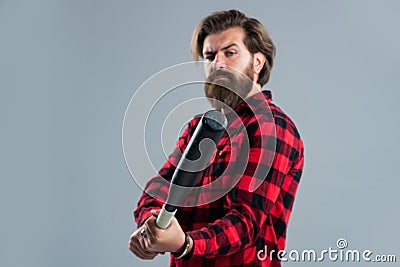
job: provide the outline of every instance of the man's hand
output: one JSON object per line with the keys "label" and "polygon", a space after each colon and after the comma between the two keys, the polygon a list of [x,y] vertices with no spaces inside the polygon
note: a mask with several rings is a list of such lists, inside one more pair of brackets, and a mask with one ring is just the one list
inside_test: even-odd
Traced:
{"label": "man's hand", "polygon": [[158,253],[153,251],[149,251],[145,249],[144,239],[147,238],[140,234],[145,228],[145,226],[143,225],[140,227],[131,235],[129,245],[129,249],[138,257],[142,259],[146,259],[148,260],[152,259],[158,255]]}
{"label": "man's hand", "polygon": [[160,211],[161,210],[153,210],[151,211],[154,216],[149,218],[144,224],[146,234],[146,238],[143,238],[144,243],[144,247],[147,251],[158,252],[178,252],[183,246],[185,242],[185,234],[179,224],[175,217],[173,218],[169,226],[165,230],[161,229],[156,226],[156,219]]}

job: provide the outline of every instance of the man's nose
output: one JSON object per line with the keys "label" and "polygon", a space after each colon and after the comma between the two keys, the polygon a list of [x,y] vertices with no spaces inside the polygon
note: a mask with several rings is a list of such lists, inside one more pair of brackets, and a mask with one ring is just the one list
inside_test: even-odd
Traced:
{"label": "man's nose", "polygon": [[220,69],[225,69],[226,67],[226,62],[224,56],[220,54],[216,54],[212,65],[213,70]]}

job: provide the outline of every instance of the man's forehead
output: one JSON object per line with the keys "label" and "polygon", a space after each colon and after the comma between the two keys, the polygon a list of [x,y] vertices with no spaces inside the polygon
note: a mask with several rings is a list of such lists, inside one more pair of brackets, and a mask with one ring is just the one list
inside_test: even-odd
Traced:
{"label": "man's forehead", "polygon": [[236,44],[238,46],[244,45],[243,41],[244,39],[245,34],[243,30],[243,29],[236,27],[235,28],[231,28],[222,32],[218,33],[211,34],[206,37],[204,41],[203,48],[203,52],[208,51],[215,51],[223,48],[228,46],[232,44]]}

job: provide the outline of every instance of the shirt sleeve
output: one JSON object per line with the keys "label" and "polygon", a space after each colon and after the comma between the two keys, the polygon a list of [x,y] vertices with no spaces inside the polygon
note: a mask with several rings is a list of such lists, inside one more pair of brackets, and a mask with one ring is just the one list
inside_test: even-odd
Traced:
{"label": "shirt sleeve", "polygon": [[[302,157],[301,140],[295,133],[295,128],[286,124],[282,127],[270,122],[257,123],[253,121],[246,126],[249,142],[247,165],[244,169],[239,181],[235,186],[224,198],[224,207],[225,215],[207,226],[198,230],[188,232],[194,242],[194,248],[189,258],[213,258],[217,256],[232,254],[254,244],[260,228],[265,222],[277,200],[281,190],[281,186],[286,176]],[[265,161],[265,155],[273,158],[273,163]],[[243,154],[238,157],[230,160],[241,161]],[[254,190],[250,190],[255,183],[260,186]],[[275,140],[275,146],[271,146],[271,140]],[[294,168],[302,168],[301,164]],[[267,144],[261,140],[267,140]]]}
{"label": "shirt sleeve", "polygon": [[176,143],[176,145],[172,153],[169,157],[156,176],[152,177],[146,184],[145,188],[137,204],[137,208],[134,211],[134,218],[139,228],[152,214],[149,212],[153,209],[160,209],[167,198],[169,190],[169,184],[181,156],[187,145],[191,135],[196,126],[199,121],[199,117],[195,117],[191,122],[189,122],[187,127]]}

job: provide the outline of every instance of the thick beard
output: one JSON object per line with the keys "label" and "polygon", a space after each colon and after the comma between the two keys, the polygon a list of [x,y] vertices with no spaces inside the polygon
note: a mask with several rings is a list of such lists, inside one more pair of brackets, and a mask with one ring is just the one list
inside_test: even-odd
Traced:
{"label": "thick beard", "polygon": [[[208,98],[213,108],[220,110],[222,108],[226,105],[233,109],[241,103],[251,90],[253,85],[253,65],[250,61],[247,67],[243,73],[234,73],[226,70],[218,69],[211,73],[207,79],[206,83],[204,88],[206,97]],[[216,76],[223,76],[227,79],[219,79],[215,81]]]}

